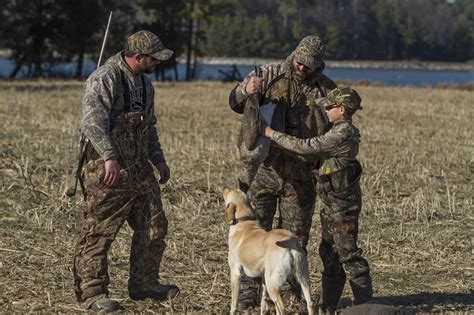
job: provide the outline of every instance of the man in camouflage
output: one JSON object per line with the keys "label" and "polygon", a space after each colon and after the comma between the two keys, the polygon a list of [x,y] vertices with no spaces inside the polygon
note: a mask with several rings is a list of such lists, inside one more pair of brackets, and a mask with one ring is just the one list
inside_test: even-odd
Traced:
{"label": "man in camouflage", "polygon": [[362,109],[360,95],[354,90],[346,87],[333,89],[325,98],[316,101],[318,105],[323,106],[333,127],[326,134],[308,139],[304,139],[276,131],[266,126],[262,126],[262,134],[270,138],[275,144],[284,149],[296,153],[306,160],[321,159],[322,163],[314,172],[317,183],[317,191],[320,195],[324,205],[320,213],[322,228],[322,238],[319,249],[320,256],[323,262],[322,293],[320,299],[320,307],[322,311],[331,314],[335,312],[345,283],[347,273],[349,277],[349,281],[354,297],[354,304],[362,304],[372,299],[372,287],[369,266],[366,260],[362,255],[362,250],[357,246],[358,226],[358,220],[361,209],[361,192],[359,183],[362,167],[356,158],[359,148],[359,131],[352,123],[351,117],[357,109]]}
{"label": "man in camouflage", "polygon": [[[326,116],[321,108],[314,105],[316,99],[326,96],[328,92],[336,87],[335,83],[322,73],[325,67],[324,58],[324,45],[317,36],[308,36],[303,38],[297,47],[283,62],[269,64],[261,66],[261,76],[256,76],[255,71],[251,73],[231,91],[229,101],[231,108],[238,113],[243,113],[247,99],[254,93],[260,93],[263,106],[270,103],[276,104],[272,119],[272,128],[302,138],[309,138],[322,134],[328,130],[329,124]],[[289,230],[299,237],[302,245],[305,250],[308,242],[316,194],[311,171],[314,167],[314,163],[303,161],[277,148],[271,148],[268,156],[260,167],[250,187],[240,183],[240,188],[248,193],[256,211],[256,215],[263,227],[268,230],[272,228],[273,219],[278,206],[280,213],[279,226]],[[237,308],[243,310],[254,306],[258,303],[257,290],[259,280],[243,277]]]}
{"label": "man in camouflage", "polygon": [[118,301],[109,299],[108,292],[109,277],[107,263],[107,253],[122,224],[127,221],[133,231],[130,259],[129,295],[134,301],[149,298],[160,300],[176,296],[179,292],[178,287],[159,283],[159,268],[166,245],[164,240],[167,233],[168,224],[162,205],[159,185],[154,175],[152,164],[159,170],[161,184],[166,183],[171,175],[164,157],[155,126],[157,120],[154,111],[154,88],[144,73],[151,73],[160,61],[168,59],[173,52],[165,48],[157,36],[149,31],[140,31],[128,37],[128,50],[119,52],[90,75],[86,82],[82,107],[83,114],[81,131],[85,144],[85,162],[81,172],[80,180],[86,204],[80,239],[77,244],[74,259],[74,268],[75,292],[78,300],[85,309],[103,309],[109,311],[119,309]]}

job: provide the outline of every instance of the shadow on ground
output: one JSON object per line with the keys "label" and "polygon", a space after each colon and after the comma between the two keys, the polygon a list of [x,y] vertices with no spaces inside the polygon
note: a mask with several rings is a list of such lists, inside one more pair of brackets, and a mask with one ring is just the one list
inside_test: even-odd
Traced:
{"label": "shadow on ground", "polygon": [[[414,294],[395,296],[377,296],[372,299],[370,303],[378,304],[389,305],[403,308],[411,312],[427,312],[450,311],[466,311],[474,309],[474,293],[472,289],[469,293],[462,293],[422,292]],[[345,308],[351,306],[351,300],[346,298],[341,300],[340,307]]]}

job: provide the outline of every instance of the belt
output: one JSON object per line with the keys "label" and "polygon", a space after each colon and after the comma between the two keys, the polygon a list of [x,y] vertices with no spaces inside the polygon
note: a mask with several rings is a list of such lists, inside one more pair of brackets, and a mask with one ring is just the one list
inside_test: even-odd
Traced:
{"label": "belt", "polygon": [[[313,170],[313,174],[317,181],[322,185],[323,191],[327,194],[331,192],[342,190],[354,184],[360,177],[362,172],[362,168],[359,162],[357,160],[338,170],[328,174],[319,175],[318,170]],[[352,175],[350,179],[344,180],[344,178],[340,176],[339,178],[336,176],[340,175],[344,176],[349,176],[349,174],[340,174],[343,172],[348,172],[350,168],[353,169]]]}

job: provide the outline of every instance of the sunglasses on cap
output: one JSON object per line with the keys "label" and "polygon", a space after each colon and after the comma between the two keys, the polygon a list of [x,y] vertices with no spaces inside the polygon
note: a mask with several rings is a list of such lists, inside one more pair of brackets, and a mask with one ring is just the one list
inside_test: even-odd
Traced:
{"label": "sunglasses on cap", "polygon": [[148,57],[154,62],[160,62],[160,60],[156,58],[149,54],[139,54],[144,57]]}
{"label": "sunglasses on cap", "polygon": [[340,107],[344,105],[340,104],[330,104],[332,105],[328,105],[324,106],[324,110],[328,111],[334,108]]}

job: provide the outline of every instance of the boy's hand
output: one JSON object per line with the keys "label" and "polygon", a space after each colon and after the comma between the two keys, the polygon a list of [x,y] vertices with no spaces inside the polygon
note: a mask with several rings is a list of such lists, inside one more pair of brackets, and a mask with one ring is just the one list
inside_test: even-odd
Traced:
{"label": "boy's hand", "polygon": [[271,127],[267,126],[264,122],[263,124],[262,122],[260,130],[261,135],[265,136],[266,137],[271,138],[273,134],[274,130]]}

